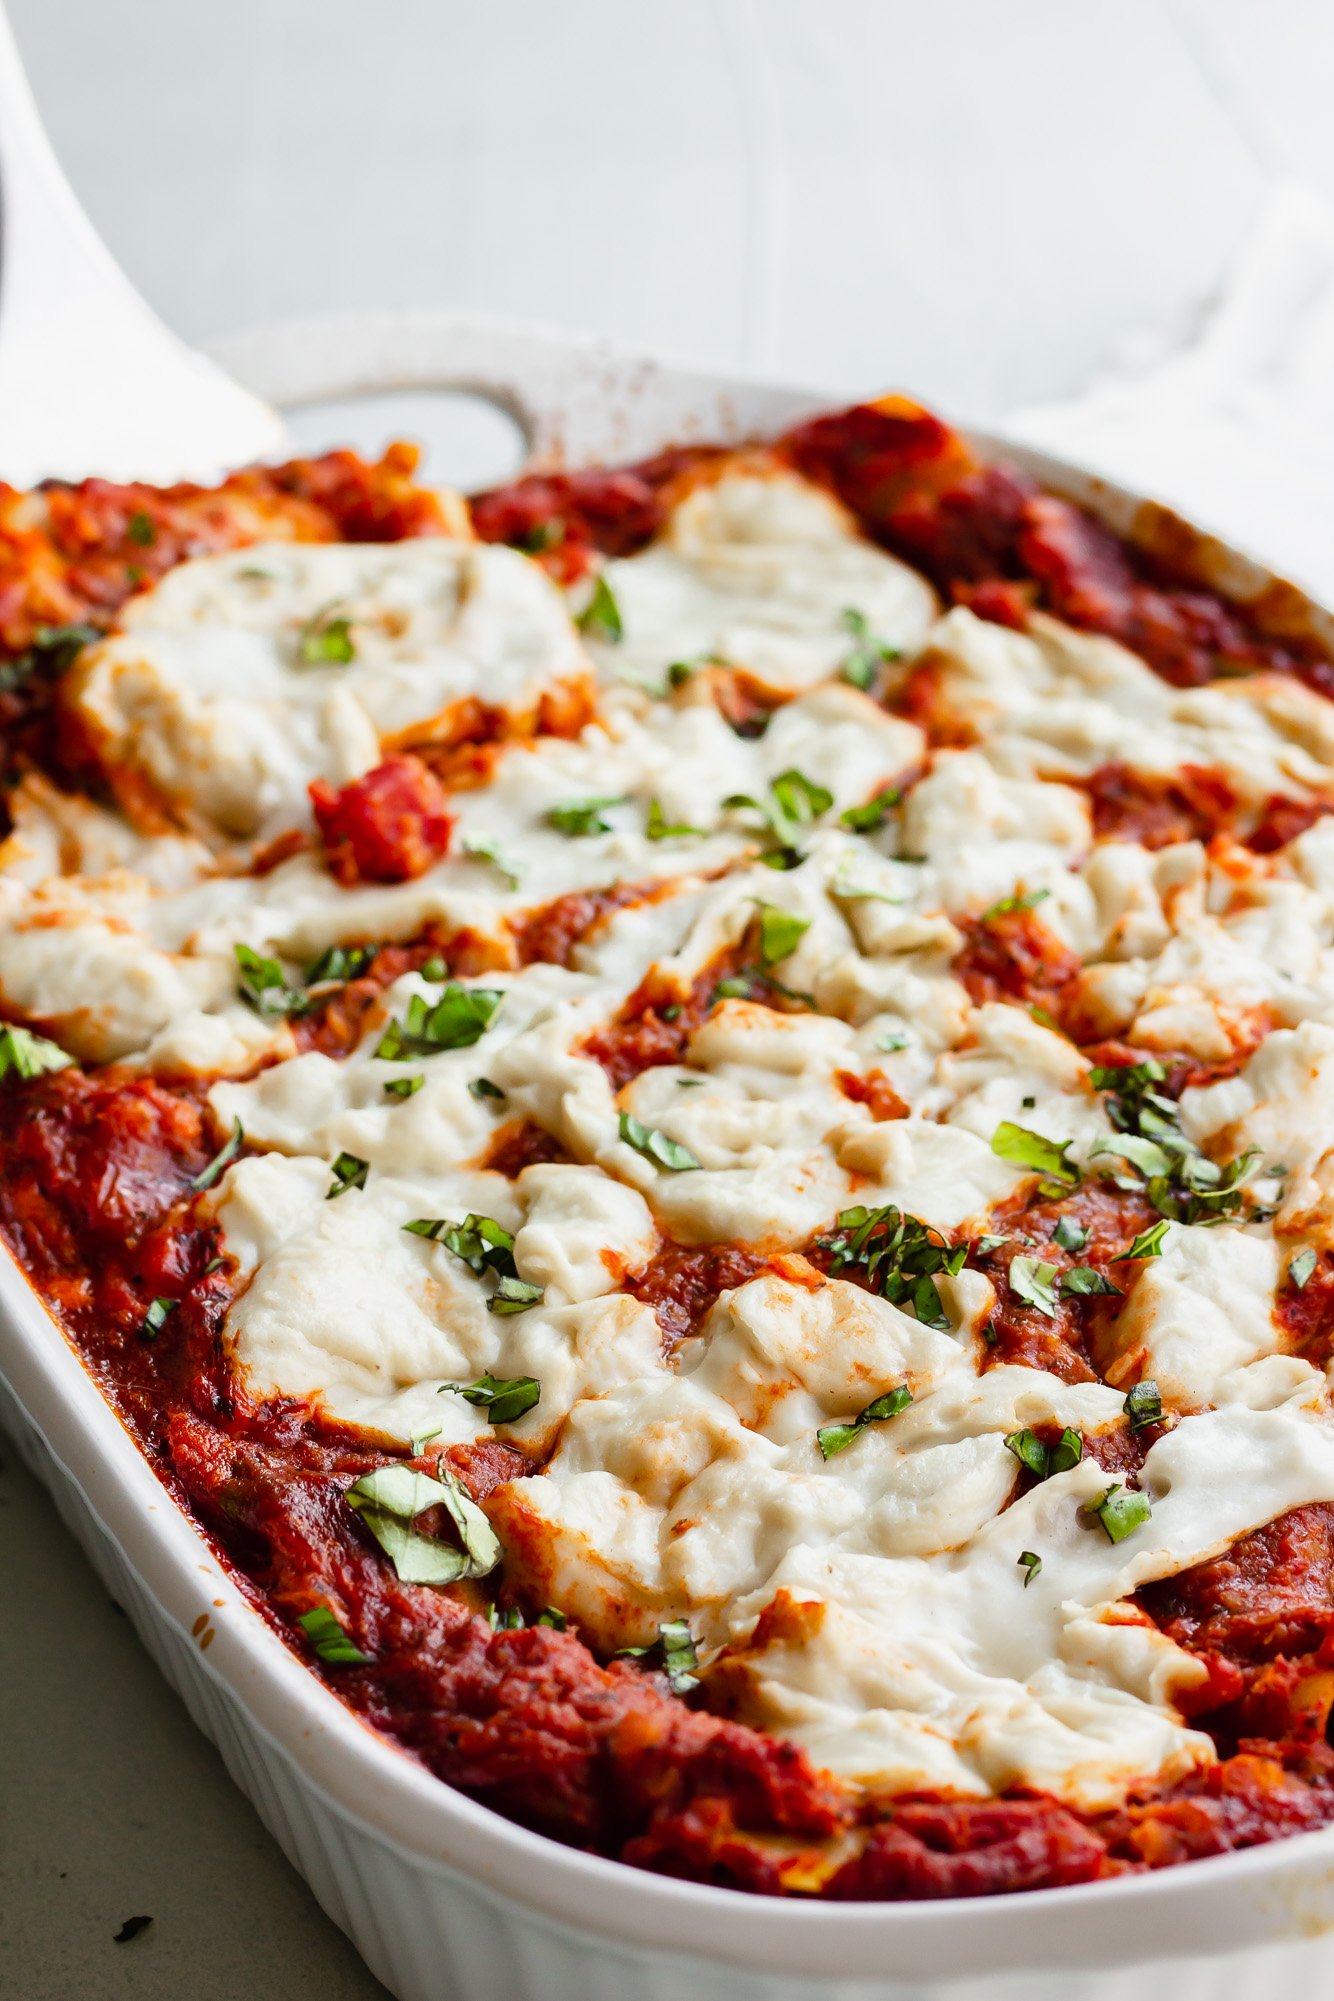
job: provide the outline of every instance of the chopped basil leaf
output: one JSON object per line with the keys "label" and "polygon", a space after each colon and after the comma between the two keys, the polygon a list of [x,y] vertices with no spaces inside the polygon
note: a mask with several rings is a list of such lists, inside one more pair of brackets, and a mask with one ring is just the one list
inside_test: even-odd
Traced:
{"label": "chopped basil leaf", "polygon": [[816,1237],[816,1246],[831,1253],[830,1277],[849,1267],[862,1273],[869,1287],[894,1304],[911,1311],[925,1325],[942,1330],[951,1327],[935,1282],[939,1275],[955,1276],[963,1268],[968,1252],[968,1243],[951,1245],[931,1227],[891,1205],[873,1209],[859,1205],[839,1213],[832,1232]]}
{"label": "chopped basil leaf", "polygon": [[1055,1018],[1047,1009],[1038,1004],[1032,1004],[1029,1009],[1030,1017],[1038,1024],[1055,1033],[1062,1033],[1059,1022]]}
{"label": "chopped basil leaf", "polygon": [[71,1066],[75,1060],[54,1042],[18,1025],[7,1024],[0,1028],[0,1079],[11,1075],[23,1081],[45,1074],[57,1072]]}
{"label": "chopped basil leaf", "polygon": [[568,837],[584,837],[612,832],[610,823],[601,816],[604,809],[628,803],[625,795],[589,798],[573,801],[549,809],[546,815],[547,824]]}
{"label": "chopped basil leaf", "polygon": [[1048,1473],[1048,1449],[1031,1429],[1026,1428],[1005,1436],[1004,1444],[1027,1470],[1040,1480],[1045,1480]]}
{"label": "chopped basil leaf", "polygon": [[703,656],[697,661],[676,661],[668,665],[666,679],[668,688],[673,690],[678,689],[687,683],[702,664],[707,664],[707,656]]}
{"label": "chopped basil leaf", "polygon": [[226,1256],[218,1255],[210,1259],[203,1268],[200,1278],[209,1276],[224,1267],[227,1261]]}
{"label": "chopped basil leaf", "polygon": [[1051,1318],[1058,1318],[1058,1302],[1056,1288],[1058,1276],[1057,1267],[1028,1256],[1016,1256],[1010,1263],[1008,1277],[1009,1288],[1019,1299]]}
{"label": "chopped basil leaf", "polygon": [[231,1135],[223,1146],[188,1185],[193,1192],[203,1192],[213,1186],[237,1155],[244,1141],[242,1122],[237,1118],[234,1123]]}
{"label": "chopped basil leaf", "polygon": [[901,649],[873,636],[866,616],[857,609],[849,608],[842,613],[842,622],[857,642],[841,666],[840,677],[847,683],[865,692],[872,687],[880,667],[901,657]]}
{"label": "chopped basil leaf", "polygon": [[1070,1470],[1081,1462],[1084,1448],[1083,1439],[1078,1431],[1067,1427],[1062,1432],[1056,1444],[1050,1448],[1048,1462],[1048,1478]]}
{"label": "chopped basil leaf", "polygon": [[1061,1274],[1060,1289],[1062,1295],[1088,1296],[1093,1295],[1120,1296],[1121,1289],[1095,1268],[1086,1266],[1075,1266]]}
{"label": "chopped basil leaf", "polygon": [[548,1606],[538,1614],[534,1624],[538,1626],[544,1626],[558,1632],[566,1632],[568,1623],[566,1615],[556,1607]]}
{"label": "chopped basil leaf", "polygon": [[1127,1188],[1140,1187],[1165,1220],[1210,1226],[1240,1212],[1245,1198],[1241,1189],[1258,1155],[1251,1151],[1224,1165],[1207,1158],[1181,1130],[1179,1105],[1156,1088],[1166,1076],[1162,1065],[1153,1060],[1134,1065],[1096,1067],[1090,1074],[1095,1087],[1108,1091],[1106,1108],[1118,1137],[1099,1146],[1095,1152],[1120,1156],[1136,1168],[1144,1181],[1112,1177]]}
{"label": "chopped basil leaf", "polygon": [[1165,1067],[1155,1060],[1150,1059],[1138,1064],[1106,1066],[1093,1066],[1089,1074],[1089,1081],[1092,1088],[1097,1091],[1132,1092],[1143,1086],[1164,1081],[1167,1073]]}
{"label": "chopped basil leaf", "polygon": [[867,833],[875,830],[883,824],[889,814],[900,802],[902,795],[901,787],[887,787],[863,805],[847,808],[840,814],[840,825],[855,833]]}
{"label": "chopped basil leaf", "polygon": [[566,526],[563,520],[555,517],[532,524],[530,528],[518,537],[513,545],[530,554],[539,554],[562,545],[566,535]]}
{"label": "chopped basil leaf", "polygon": [[461,1224],[438,1218],[420,1218],[404,1224],[405,1231],[441,1242],[479,1277],[489,1272],[497,1278],[497,1287],[488,1300],[488,1310],[500,1314],[515,1314],[541,1302],[545,1288],[525,1282],[518,1275],[513,1253],[514,1236],[494,1219],[471,1212]]}
{"label": "chopped basil leaf", "polygon": [[297,1623],[311,1643],[318,1658],[327,1664],[366,1664],[373,1658],[359,1649],[348,1636],[341,1624],[327,1605],[320,1604],[299,1617]]}
{"label": "chopped basil leaf", "polygon": [[495,1314],[506,1315],[522,1312],[541,1302],[544,1297],[544,1288],[515,1276],[503,1276],[499,1281],[496,1289],[488,1301],[488,1310]]}
{"label": "chopped basil leaf", "polygon": [[885,1421],[899,1414],[913,1402],[912,1391],[906,1386],[901,1386],[874,1399],[851,1421],[826,1425],[817,1430],[816,1437],[821,1454],[826,1461],[849,1446],[866,1425]]}
{"label": "chopped basil leaf", "polygon": [[1288,1268],[1289,1276],[1294,1286],[1299,1290],[1303,1290],[1309,1281],[1315,1270],[1317,1261],[1317,1252],[1309,1246],[1292,1259]]}
{"label": "chopped basil leaf", "polygon": [[350,1189],[359,1189],[365,1186],[369,1170],[369,1162],[349,1152],[343,1150],[332,1163],[332,1180],[325,1199],[334,1199]]}
{"label": "chopped basil leaf", "polygon": [[1170,1225],[1164,1218],[1139,1234],[1121,1256],[1125,1259],[1144,1259],[1161,1255],[1162,1245]]}
{"label": "chopped basil leaf", "polygon": [[420,1455],[429,1442],[440,1435],[444,1425],[438,1425],[433,1427],[413,1433],[410,1441],[411,1451],[414,1456]]}
{"label": "chopped basil leaf", "polygon": [[492,1425],[500,1425],[515,1422],[539,1403],[541,1392],[539,1381],[531,1376],[500,1380],[487,1372],[470,1385],[451,1383],[443,1385],[440,1393],[453,1392],[470,1404],[486,1408]]}
{"label": "chopped basil leaf", "polygon": [[1163,1405],[1159,1385],[1152,1379],[1144,1379],[1130,1389],[1125,1398],[1123,1407],[1132,1431],[1137,1432],[1151,1425],[1161,1422],[1163,1415]]}
{"label": "chopped basil leaf", "polygon": [[169,1316],[179,1306],[179,1301],[162,1297],[155,1297],[151,1302],[141,1322],[139,1330],[142,1337],[147,1340],[155,1340]]}
{"label": "chopped basil leaf", "polygon": [[886,1031],[875,1039],[875,1049],[891,1054],[911,1046],[911,1037],[905,1031]]}
{"label": "chopped basil leaf", "polygon": [[488,1623],[493,1631],[506,1631],[521,1630],[525,1624],[521,1609],[514,1606],[502,1608],[493,1603],[487,1609]]}
{"label": "chopped basil leaf", "polygon": [[104,637],[99,628],[86,624],[70,624],[62,626],[44,626],[37,629],[29,646],[25,651],[0,664],[0,693],[10,693],[38,672],[57,678],[66,672],[82,649]]}
{"label": "chopped basil leaf", "polygon": [[470,1047],[481,1039],[502,1005],[504,994],[501,990],[469,988],[456,984],[447,987],[433,1004],[417,993],[411,996],[404,1024],[392,1019],[386,1026],[373,1053],[376,1058],[391,1060],[430,1056],[438,1052]]}
{"label": "chopped basil leaf", "polygon": [[669,1137],[658,1129],[647,1127],[628,1113],[622,1112],[619,1121],[619,1135],[621,1140],[659,1167],[672,1172],[690,1171],[701,1168],[701,1163],[687,1147]]}
{"label": "chopped basil leaf", "polygon": [[1078,1169],[1066,1157],[1071,1141],[1056,1142],[1010,1121],[1004,1121],[996,1128],[991,1141],[991,1150],[998,1157],[1041,1174],[1045,1178],[1038,1191],[1042,1194],[1065,1192],[1078,1187],[1081,1177]]}
{"label": "chopped basil leaf", "polygon": [[804,857],[800,830],[833,805],[833,794],[794,768],[790,768],[770,782],[771,803],[766,803],[746,794],[729,794],[722,803],[725,810],[749,810],[761,815],[771,839],[771,846],[761,859],[771,866],[784,869],[797,866]]}
{"label": "chopped basil leaf", "polygon": [[813,781],[796,768],[790,768],[771,781],[770,790],[781,812],[789,819],[801,824],[807,823],[830,809],[833,804],[833,793],[825,787]]}
{"label": "chopped basil leaf", "polygon": [[776,906],[761,902],[759,906],[760,952],[762,964],[767,968],[780,962],[792,953],[810,926],[811,920],[797,916]]}
{"label": "chopped basil leaf", "polygon": [[974,1241],[973,1250],[976,1255],[983,1255],[1003,1245],[1007,1240],[1003,1235],[992,1233],[984,1233]]}
{"label": "chopped basil leaf", "polygon": [[1083,1439],[1077,1431],[1067,1427],[1054,1446],[1049,1447],[1030,1429],[1026,1428],[1005,1437],[1004,1444],[1033,1476],[1041,1481],[1070,1470],[1083,1459]]}
{"label": "chopped basil leaf", "polygon": [[896,906],[904,902],[905,898],[870,884],[859,882],[840,866],[830,887],[830,893],[835,897],[844,901],[873,900]]}
{"label": "chopped basil leaf", "polygon": [[1017,1559],[1017,1564],[1025,1570],[1024,1589],[1028,1587],[1041,1572],[1042,1568],[1042,1559],[1035,1553],[1031,1551],[1023,1551]]}
{"label": "chopped basil leaf", "polygon": [[504,1100],[506,1095],[502,1089],[483,1075],[470,1080],[468,1088],[471,1095],[478,1099]]}
{"label": "chopped basil leaf", "polygon": [[1050,896],[1051,892],[1047,887],[1028,892],[1012,894],[1001,899],[983,912],[980,921],[987,924],[1003,915],[1031,910]]}
{"label": "chopped basil leaf", "polygon": [[674,1693],[684,1693],[698,1684],[696,1650],[687,1620],[679,1619],[664,1624],[660,1629],[657,1640],[649,1646],[630,1647],[619,1650],[613,1658],[641,1658],[651,1665],[661,1666]]}
{"label": "chopped basil leaf", "polygon": [[702,835],[705,831],[688,823],[668,823],[659,800],[655,797],[649,803],[646,825],[646,838],[655,842],[667,839]]}
{"label": "chopped basil leaf", "polygon": [[471,859],[487,862],[495,868],[511,889],[517,889],[523,877],[519,865],[505,856],[498,842],[476,836],[464,838],[461,851]]}
{"label": "chopped basil leaf", "polygon": [[1139,1135],[1119,1134],[1114,1140],[1099,1142],[1091,1151],[1096,1156],[1109,1155],[1118,1156],[1129,1161],[1147,1177],[1169,1176],[1173,1169],[1172,1155],[1166,1151],[1154,1140]]}
{"label": "chopped basil leaf", "polygon": [[326,949],[307,969],[304,975],[304,985],[311,986],[335,982],[345,983],[362,976],[376,958],[380,948],[376,943],[352,946],[334,945]]}
{"label": "chopped basil leaf", "polygon": [[157,538],[157,529],[151,517],[144,510],[137,510],[129,516],[126,526],[126,534],[129,541],[137,547],[148,547],[153,545]]}
{"label": "chopped basil leaf", "polygon": [[604,574],[599,573],[594,581],[591,598],[575,620],[580,631],[589,637],[608,643],[617,643],[622,639],[624,630],[621,612],[615,596]]}
{"label": "chopped basil leaf", "polygon": [[1108,1487],[1099,1500],[1089,1505],[1086,1512],[1098,1518],[1109,1540],[1115,1544],[1120,1543],[1151,1518],[1151,1507],[1147,1496],[1139,1491],[1126,1488],[1120,1483],[1114,1483]]}
{"label": "chopped basil leaf", "polygon": [[245,944],[236,944],[234,954],[239,973],[238,990],[241,999],[261,1016],[285,1016],[305,1012],[309,1005],[306,996],[288,986],[281,961],[261,955]]}
{"label": "chopped basil leaf", "polygon": [[421,1089],[426,1080],[423,1072],[387,1080],[383,1086],[386,1094],[399,1099],[407,1099]]}
{"label": "chopped basil leaf", "polygon": [[351,635],[350,618],[338,614],[336,606],[329,606],[314,615],[299,631],[297,650],[298,660],[303,665],[347,664],[355,658],[355,649]]}
{"label": "chopped basil leaf", "polygon": [[[352,1483],[343,1495],[388,1556],[402,1582],[442,1585],[491,1573],[500,1561],[502,1549],[486,1516],[450,1474],[439,1480],[398,1462],[381,1467]],[[437,1505],[444,1507],[458,1534],[460,1547],[452,1547],[411,1527],[418,1515]]]}
{"label": "chopped basil leaf", "polygon": [[680,1003],[672,1003],[658,1010],[660,1019],[669,1022],[677,1020],[682,1015],[682,1007]]}
{"label": "chopped basil leaf", "polygon": [[1089,1229],[1081,1225],[1068,1215],[1062,1215],[1057,1222],[1053,1235],[1053,1240],[1057,1246],[1070,1253],[1076,1253],[1084,1249],[1088,1242],[1091,1234]]}

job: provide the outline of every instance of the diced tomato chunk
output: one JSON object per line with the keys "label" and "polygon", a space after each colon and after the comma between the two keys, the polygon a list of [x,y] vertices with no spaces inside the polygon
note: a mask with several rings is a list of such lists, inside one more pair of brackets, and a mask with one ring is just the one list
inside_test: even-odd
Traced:
{"label": "diced tomato chunk", "polygon": [[360,882],[399,882],[417,877],[447,852],[454,820],[447,809],[448,800],[437,778],[419,758],[406,755],[391,757],[364,776],[337,790],[321,779],[308,788],[331,872],[345,886]]}

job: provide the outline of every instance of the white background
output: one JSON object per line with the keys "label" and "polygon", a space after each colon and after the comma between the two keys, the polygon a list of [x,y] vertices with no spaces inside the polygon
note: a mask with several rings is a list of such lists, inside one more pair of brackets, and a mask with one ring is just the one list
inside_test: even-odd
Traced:
{"label": "white background", "polygon": [[1292,171],[1334,195],[1334,11],[1327,0],[678,0],[656,7],[627,0],[260,0],[11,0],[10,11],[57,149],[96,225],[153,304],[187,338],[201,340],[258,320],[336,306],[443,304],[540,317],[851,390],[897,381],[969,418],[1075,391],[1133,330],[1188,312],[1215,283],[1269,176]]}
{"label": "white background", "polygon": [[[1295,174],[1334,200],[1334,7],[1329,0],[670,0],[490,0],[10,0],[9,10],[55,145],[94,222],[147,298],[177,331],[198,342],[274,317],[339,307],[440,304],[539,317],[851,392],[901,383],[957,415],[994,422],[1015,406],[1073,395],[1141,330],[1185,325],[1201,311],[1274,178]],[[17,2001],[192,2000],[357,2001],[380,1991],[314,1907],[148,1667],[38,1495],[10,1463],[0,1481],[0,1993]],[[111,1933],[136,1911],[156,1919],[139,1941],[115,1947]]]}

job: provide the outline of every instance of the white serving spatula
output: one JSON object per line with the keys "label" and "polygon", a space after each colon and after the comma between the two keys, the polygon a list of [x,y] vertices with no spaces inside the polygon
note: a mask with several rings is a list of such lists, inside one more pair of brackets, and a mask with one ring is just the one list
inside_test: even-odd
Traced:
{"label": "white serving spatula", "polygon": [[26,487],[46,477],[77,479],[90,475],[164,483],[183,478],[211,480],[230,467],[276,452],[285,440],[280,416],[175,337],[139,296],[100,240],[65,179],[43,129],[9,24],[0,6],[0,480]]}

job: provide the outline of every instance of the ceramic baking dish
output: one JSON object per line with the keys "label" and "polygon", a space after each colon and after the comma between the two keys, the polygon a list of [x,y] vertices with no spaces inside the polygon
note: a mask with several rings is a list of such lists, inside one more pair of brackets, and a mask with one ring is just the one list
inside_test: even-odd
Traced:
{"label": "ceramic baking dish", "polygon": [[[761,1899],[657,1876],[576,1852],[516,1826],[449,1789],[346,1710],[254,1612],[189,1519],[176,1507],[15,1265],[0,1253],[0,1416],[155,1659],[321,1903],[400,2001],[779,2001],[1044,2001],[1076,1993],[1087,2001],[1261,2000],[1284,1978],[1321,1993],[1334,1966],[1334,1829],[1150,1876],[1076,1888],[937,1904],[837,1905]],[[445,315],[391,315],[313,321],[240,338],[216,356],[242,382],[281,407],[400,387],[463,387],[491,398],[515,416],[534,462],[628,458],[687,437],[733,439],[777,428],[821,399],[612,350],[593,340]],[[1159,539],[1184,532],[1160,509],[1048,459],[980,439],[1125,530]],[[1334,632],[1319,609],[1219,543],[1194,542],[1214,581],[1237,596],[1265,590],[1276,619]]]}

